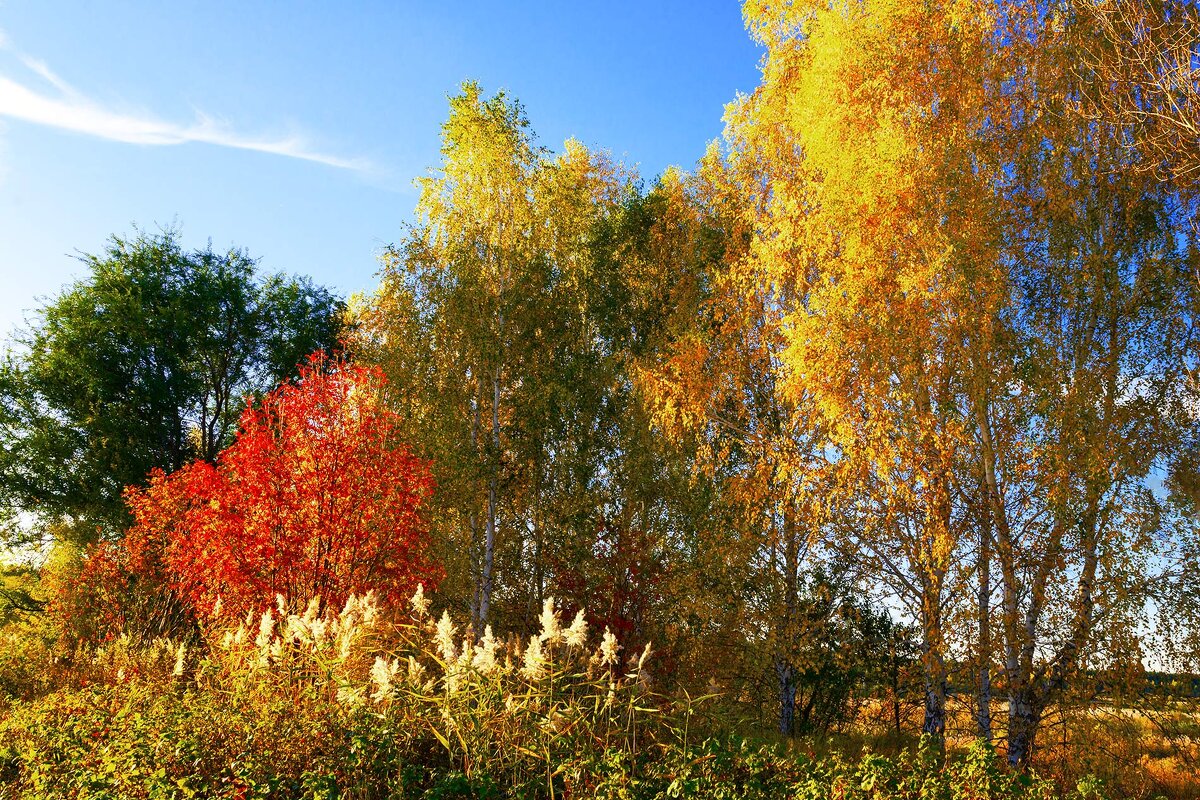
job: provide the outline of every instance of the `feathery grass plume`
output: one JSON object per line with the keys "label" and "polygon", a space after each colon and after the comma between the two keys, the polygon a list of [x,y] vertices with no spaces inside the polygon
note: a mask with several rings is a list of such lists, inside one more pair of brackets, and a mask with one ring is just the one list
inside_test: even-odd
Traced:
{"label": "feathery grass plume", "polygon": [[426,596],[424,591],[424,587],[422,583],[418,583],[417,588],[410,601],[413,612],[418,619],[422,619],[428,616],[431,602]]}
{"label": "feathery grass plume", "polygon": [[260,620],[258,633],[255,640],[257,651],[256,662],[259,667],[266,667],[269,663],[271,656],[271,649],[274,636],[274,630],[275,622],[272,612],[269,608],[263,614]]}
{"label": "feathery grass plume", "polygon": [[348,598],[340,616],[334,619],[332,624],[334,629],[338,652],[338,657],[343,660],[348,659],[357,640],[362,632],[362,625],[369,625],[368,614],[372,611],[370,595],[360,598],[352,594]]}
{"label": "feathery grass plume", "polygon": [[417,689],[422,688],[425,671],[425,667],[412,655],[408,656],[408,663],[407,678],[410,688]]}
{"label": "feathery grass plume", "polygon": [[174,666],[171,674],[176,677],[182,677],[184,672],[186,660],[187,652],[186,644],[181,642],[179,645],[176,653]]}
{"label": "feathery grass plume", "polygon": [[374,590],[370,590],[360,599],[359,611],[362,622],[368,625],[373,625],[378,616],[379,612],[378,595]]}
{"label": "feathery grass plume", "polygon": [[540,637],[535,635],[530,637],[529,645],[525,651],[522,660],[523,665],[520,671],[523,676],[531,680],[535,680],[542,677],[545,672],[545,660]]}
{"label": "feathery grass plume", "polygon": [[564,638],[565,643],[570,647],[575,648],[580,648],[585,645],[588,633],[588,628],[584,613],[581,609],[576,615],[572,623],[565,633]]}
{"label": "feathery grass plume", "polygon": [[442,616],[437,624],[436,633],[436,642],[439,649],[440,657],[444,664],[448,665],[454,662],[456,658],[456,648],[454,640],[456,629],[449,615],[448,611],[444,611]]}
{"label": "feathery grass plume", "polygon": [[475,648],[472,661],[472,667],[483,675],[488,675],[494,672],[499,666],[496,659],[496,654],[499,644],[494,637],[491,625],[487,625],[482,638]]}
{"label": "feathery grass plume", "polygon": [[285,632],[284,635],[287,640],[294,643],[301,643],[306,644],[311,641],[311,633],[303,618],[295,614],[290,614],[287,618],[284,628]]}
{"label": "feathery grass plume", "polygon": [[272,611],[268,608],[263,614],[260,620],[259,625],[258,633],[255,640],[255,644],[260,650],[264,650],[268,648],[273,637],[275,621]]}
{"label": "feathery grass plume", "polygon": [[616,636],[606,627],[599,650],[600,662],[602,666],[612,667],[618,665],[618,653],[620,646]]}
{"label": "feathery grass plume", "polygon": [[636,663],[636,667],[635,668],[638,673],[642,672],[643,668],[651,653],[651,644],[647,642]]}
{"label": "feathery grass plume", "polygon": [[560,625],[560,621],[554,608],[554,597],[549,597],[545,599],[542,612],[540,616],[541,631],[540,640],[552,645],[562,640],[562,631]]}
{"label": "feathery grass plume", "polygon": [[304,614],[302,620],[305,624],[311,626],[313,622],[317,619],[320,612],[321,602],[321,596],[317,595],[309,600]]}
{"label": "feathery grass plume", "polygon": [[463,639],[457,657],[456,665],[459,670],[465,669],[471,666],[474,654],[472,638],[468,630],[467,634]]}
{"label": "feathery grass plume", "polygon": [[362,687],[351,685],[344,685],[338,687],[336,696],[337,702],[351,709],[359,708],[365,704],[365,694]]}
{"label": "feathery grass plume", "polygon": [[369,674],[374,687],[370,697],[375,703],[380,703],[391,698],[393,690],[393,681],[399,671],[399,663],[395,660],[389,661],[382,656],[377,656]]}

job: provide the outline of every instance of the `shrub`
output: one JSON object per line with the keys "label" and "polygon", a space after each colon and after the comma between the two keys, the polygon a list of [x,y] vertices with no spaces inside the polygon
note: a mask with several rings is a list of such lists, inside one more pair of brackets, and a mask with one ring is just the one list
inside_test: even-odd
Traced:
{"label": "shrub", "polygon": [[422,512],[433,485],[429,465],[394,440],[398,418],[380,399],[384,380],[379,371],[317,353],[294,382],[283,385],[244,412],[235,442],[212,464],[199,460],[171,474],[155,473],[145,488],[130,488],[125,495],[136,523],[119,542],[101,542],[90,547],[81,565],[51,583],[51,610],[70,640],[98,643],[126,633],[146,641],[166,635],[187,636],[221,599],[226,609],[238,613],[263,610],[263,599],[277,595],[317,597],[338,607],[353,593],[372,591],[392,602],[408,596],[419,582],[432,587],[441,575],[427,554],[428,536]]}

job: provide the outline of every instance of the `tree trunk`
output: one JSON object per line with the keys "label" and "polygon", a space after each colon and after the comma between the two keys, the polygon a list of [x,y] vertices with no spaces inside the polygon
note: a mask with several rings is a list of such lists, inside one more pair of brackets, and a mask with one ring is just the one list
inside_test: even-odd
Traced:
{"label": "tree trunk", "polygon": [[492,467],[489,482],[480,604],[480,622],[486,626],[490,611],[490,603],[494,582],[494,559],[497,524],[498,481],[500,465],[499,405],[500,399],[500,369],[498,364],[493,372],[493,395],[491,428],[492,436]]}
{"label": "tree trunk", "polygon": [[899,666],[897,646],[898,633],[893,629],[891,636],[891,671],[892,703],[895,731],[897,735],[901,735],[901,717],[899,671]]}
{"label": "tree trunk", "polygon": [[543,468],[539,457],[535,470],[534,501],[532,511],[532,515],[534,542],[533,557],[534,585],[534,593],[527,623],[532,628],[533,622],[542,607],[545,597],[545,569],[543,556],[544,544],[544,529],[545,515],[543,511],[542,497],[543,485]]}
{"label": "tree trunk", "polygon": [[1020,689],[1010,692],[1009,702],[1007,760],[1010,767],[1023,770],[1028,768],[1033,752],[1037,730],[1041,719],[1041,708],[1035,697],[1032,688],[1025,687]]}
{"label": "tree trunk", "polygon": [[779,681],[779,693],[780,707],[779,728],[781,735],[794,736],[796,728],[796,682],[795,669],[791,662],[791,655],[798,644],[797,618],[799,613],[799,577],[801,553],[797,533],[797,527],[791,504],[786,501],[778,518],[777,529],[782,534],[784,583],[784,618],[781,653],[776,656],[776,670]]}
{"label": "tree trunk", "polygon": [[946,719],[947,676],[943,648],[940,600],[941,596],[940,583],[935,587],[926,586],[923,615],[922,657],[924,668],[925,709],[922,733],[934,737],[940,744],[944,739]]}
{"label": "tree trunk", "polygon": [[[483,585],[482,576],[482,558],[476,495],[471,500],[471,508],[468,519],[470,537],[469,550],[469,565],[473,578],[476,573],[481,576],[475,586],[471,601],[472,628],[477,639],[483,636],[484,624],[482,610]],[[472,453],[479,457],[479,436],[481,417],[481,389],[480,382],[477,378],[475,392],[472,402],[471,437]]]}
{"label": "tree trunk", "polygon": [[796,689],[794,668],[785,660],[777,659],[775,667],[778,680],[779,698],[779,733],[784,736],[791,737],[795,732],[795,717]]}
{"label": "tree trunk", "polygon": [[925,712],[922,733],[930,735],[940,741],[944,738],[946,722],[945,715],[947,684],[944,668],[940,654],[926,653],[927,660],[936,660],[940,668],[931,669],[927,668],[925,680]]}
{"label": "tree trunk", "polygon": [[[993,529],[999,534],[1001,563],[1012,557],[1008,518],[996,471],[996,453],[992,437],[988,403],[981,401],[977,403],[978,426],[981,437],[985,501],[983,505],[980,551],[979,617],[980,635],[980,691],[978,724],[980,737],[989,741],[994,737],[990,709],[992,694],[990,668],[993,651],[990,623],[990,569],[992,557]],[[1016,596],[1010,574],[1002,569],[1005,592],[1003,606],[1004,630],[1010,634],[1015,630]],[[1015,675],[1015,652],[1010,642],[1006,658],[1009,680]]]}
{"label": "tree trunk", "polygon": [[984,515],[985,521],[982,532],[979,561],[978,611],[979,637],[979,704],[977,721],[979,738],[990,742],[993,736],[990,708],[992,695],[990,670],[992,651],[990,624],[990,570],[991,550],[990,515],[985,508]]}

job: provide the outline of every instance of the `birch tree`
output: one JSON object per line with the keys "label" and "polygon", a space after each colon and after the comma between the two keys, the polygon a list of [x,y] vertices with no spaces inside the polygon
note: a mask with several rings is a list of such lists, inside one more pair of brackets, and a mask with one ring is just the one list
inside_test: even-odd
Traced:
{"label": "birch tree", "polygon": [[986,219],[991,196],[986,176],[979,173],[973,148],[986,119],[986,91],[993,62],[991,20],[981,5],[965,1],[933,6],[867,2],[843,6],[746,4],[748,25],[767,50],[761,87],[731,110],[735,136],[767,131],[789,143],[763,154],[769,194],[753,247],[759,270],[791,288],[794,298],[783,320],[788,344],[782,355],[787,388],[798,407],[815,416],[829,433],[826,450],[834,459],[843,505],[853,516],[847,545],[873,561],[877,575],[886,581],[920,623],[925,681],[925,732],[940,736],[945,728],[947,610],[967,530],[966,511],[958,499],[958,471],[970,439],[968,395],[962,376],[969,359],[969,333],[990,324],[1002,295]]}

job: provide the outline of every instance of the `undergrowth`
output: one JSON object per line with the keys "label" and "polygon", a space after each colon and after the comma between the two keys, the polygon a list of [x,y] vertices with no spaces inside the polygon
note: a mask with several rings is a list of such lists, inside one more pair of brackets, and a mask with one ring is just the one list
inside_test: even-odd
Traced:
{"label": "undergrowth", "polygon": [[[981,800],[1059,796],[1051,782],[1007,772],[985,743],[945,760],[927,741],[890,759],[880,755],[807,757],[696,727],[693,705],[668,702],[652,692],[648,672],[651,651],[623,654],[611,633],[591,636],[581,616],[565,626],[547,602],[539,634],[524,642],[464,632],[445,614],[434,620],[421,592],[404,616],[378,608],[372,597],[352,598],[341,611],[322,610],[318,601],[294,610],[282,599],[263,615],[234,622],[218,617],[203,634],[208,647],[166,640],[138,643],[122,638],[75,660],[74,683],[34,698],[14,701],[0,716],[0,798],[597,798],[621,800],[656,798]],[[1099,785],[1084,781],[1071,796],[1080,799],[1102,797]]]}

